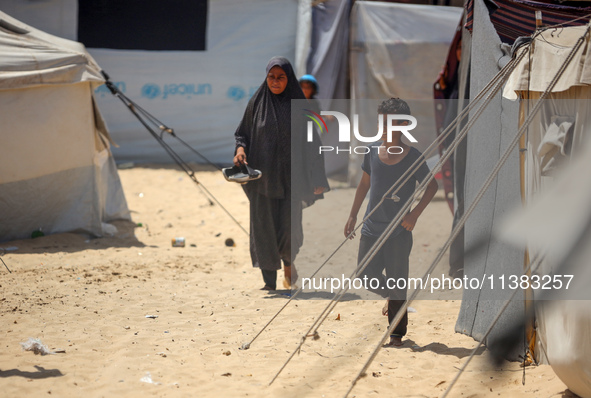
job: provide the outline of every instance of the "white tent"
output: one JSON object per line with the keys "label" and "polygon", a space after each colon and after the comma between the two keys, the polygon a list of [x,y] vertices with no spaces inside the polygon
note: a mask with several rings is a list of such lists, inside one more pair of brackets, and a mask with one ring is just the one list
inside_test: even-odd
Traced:
{"label": "white tent", "polygon": [[[420,121],[413,132],[418,141],[416,147],[423,152],[436,138],[434,112],[435,106],[433,98],[433,81],[443,67],[449,48],[462,14],[463,8],[453,7],[377,2],[355,2],[351,14],[350,65],[351,99],[381,99],[393,97],[399,97],[409,101],[411,113]],[[352,156],[349,165],[349,180],[354,186],[360,177],[360,156]],[[363,120],[359,124],[372,123],[375,108],[356,111],[362,120],[366,115],[371,115],[371,122]]]}
{"label": "white tent", "polygon": [[[578,41],[582,39],[582,44],[537,113],[522,143],[525,152],[523,188],[525,202],[534,208],[527,217],[516,219],[506,235],[508,241],[527,246],[530,258],[544,254],[538,273],[542,275],[563,275],[566,265],[576,275],[569,293],[556,298],[572,300],[555,302],[536,308],[536,335],[535,354],[538,361],[550,364],[555,372],[571,391],[582,397],[591,397],[591,309],[588,302],[580,300],[587,298],[588,284],[589,235],[588,226],[591,215],[589,204],[590,197],[591,111],[591,35],[586,26],[564,28],[559,31],[546,30],[534,39],[531,56],[523,58],[509,78],[504,90],[505,97],[512,99],[520,98],[520,121],[524,120],[552,81]],[[533,290],[534,299],[540,299],[547,291]]]}
{"label": "white tent", "polygon": [[[203,29],[205,36],[205,48],[201,50],[149,50],[141,46],[125,49],[109,47],[94,43],[86,44],[87,49],[122,92],[175,131],[188,144],[216,163],[231,163],[234,149],[234,133],[249,99],[263,81],[267,62],[272,56],[286,56],[295,66],[296,32],[298,0],[252,0],[241,2],[233,0],[193,0],[179,3],[169,9],[191,8],[198,3],[207,4],[206,21],[189,21],[189,29],[196,34]],[[0,8],[14,17],[51,34],[84,43],[81,32],[90,29],[82,7],[93,9],[107,18],[99,28],[120,32],[112,41],[116,44],[131,37],[135,39],[147,36],[158,28],[174,36],[183,21],[164,15],[156,22],[144,19],[142,15],[157,8],[161,1],[147,1],[143,10],[132,10],[131,22],[142,24],[141,31],[120,21],[121,9],[133,8],[133,2],[80,2],[76,0],[49,0],[41,1],[0,0]],[[96,100],[108,124],[110,133],[119,147],[112,149],[117,162],[156,163],[172,163],[170,157],[122,104],[105,86],[100,86],[95,93]],[[186,161],[202,162],[203,160],[181,145],[172,146]]]}
{"label": "white tent", "polygon": [[[318,97],[321,109],[360,114],[360,126],[371,126],[375,123],[374,114],[379,101],[391,97],[399,97],[410,101],[412,112],[420,121],[413,133],[419,137],[417,147],[423,151],[436,137],[434,121],[433,81],[443,66],[449,46],[462,13],[462,8],[369,1],[334,0],[329,2],[315,2],[311,15],[311,29],[306,67],[306,71],[317,78],[319,85]],[[356,185],[360,176],[360,156],[354,155],[347,157],[347,153],[325,152],[326,173],[348,171],[349,184]],[[323,144],[334,147],[339,145],[337,135],[326,134],[321,137]],[[347,98],[370,101],[358,101],[355,105],[363,109],[349,109],[353,105],[348,101],[338,101]],[[336,128],[328,122],[328,130]]]}
{"label": "white tent", "polygon": [[79,230],[98,236],[102,235],[102,223],[117,219],[129,219],[129,213],[115,165],[109,149],[110,138],[93,96],[93,90],[104,82],[99,67],[81,44],[52,36],[24,24],[0,11],[0,112],[2,145],[0,145],[0,241],[4,241],[30,237],[32,232],[41,228],[45,234]]}
{"label": "white tent", "polygon": [[[207,1],[207,17],[205,23],[205,48],[200,51],[157,51],[142,49],[118,49],[88,46],[89,51],[110,76],[114,84],[131,99],[175,130],[179,136],[214,162],[229,163],[232,157],[234,132],[248,100],[263,80],[265,63],[274,55],[287,56],[300,74],[313,73],[319,79],[322,109],[328,109],[331,104],[326,98],[344,99],[350,97],[347,85],[350,80],[355,98],[382,99],[392,95],[424,100],[426,119],[433,116],[432,82],[440,70],[461,14],[461,8],[374,2],[353,2],[349,0],[314,2],[310,0],[251,0],[244,2],[229,0]],[[170,158],[114,96],[103,86],[96,91],[97,101],[108,123],[113,138],[121,146],[112,150],[118,162],[171,162]],[[48,0],[41,2],[24,2],[16,0],[0,0],[0,7],[15,17],[53,34],[77,41],[86,21],[80,18],[80,3],[76,0]],[[346,159],[334,159],[330,154],[326,156],[327,172],[331,172],[346,168]],[[435,138],[433,126],[420,124],[424,131],[423,148]],[[203,161],[183,146],[174,148],[187,161]],[[159,24],[174,30],[175,21],[163,17]],[[109,9],[103,3],[85,2],[108,13]],[[323,137],[324,145],[333,145],[329,137]],[[145,35],[155,27],[146,23]],[[204,27],[194,22],[195,31]]]}
{"label": "white tent", "polygon": [[[515,358],[529,348],[537,361],[549,364],[570,390],[581,396],[591,397],[591,372],[589,336],[591,328],[591,314],[588,303],[588,270],[590,213],[589,208],[589,128],[591,89],[590,35],[584,34],[587,27],[571,27],[559,26],[545,31],[536,37],[532,44],[521,47],[517,52],[531,51],[515,68],[506,84],[503,97],[498,92],[471,129],[468,136],[464,195],[467,207],[473,203],[482,184],[507,148],[577,42],[582,44],[522,137],[519,148],[514,147],[507,161],[465,225],[466,239],[465,274],[469,277],[481,277],[485,275],[521,275],[532,259],[544,258],[534,276],[575,275],[570,291],[550,296],[547,290],[532,289],[520,294],[503,313],[485,342],[502,341],[516,325],[524,325],[526,339],[508,355]],[[470,90],[473,98],[511,58],[511,48],[501,42],[484,1],[475,0],[473,12],[473,31],[471,35],[464,31],[462,61],[469,72]],[[457,331],[482,339],[511,292],[496,288],[474,291],[464,290],[462,305],[456,326]],[[535,320],[523,320],[532,299],[543,300],[543,305],[536,305]],[[532,207],[523,215],[512,211],[523,202]],[[469,74],[464,72],[464,82]]]}

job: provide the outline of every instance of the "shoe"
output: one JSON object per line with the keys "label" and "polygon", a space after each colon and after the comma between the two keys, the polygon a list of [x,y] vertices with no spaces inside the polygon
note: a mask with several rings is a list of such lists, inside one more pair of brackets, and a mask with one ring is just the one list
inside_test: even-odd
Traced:
{"label": "shoe", "polygon": [[258,170],[252,168],[245,164],[240,166],[234,166],[230,168],[223,168],[222,171],[225,179],[230,182],[236,182],[241,184],[245,184],[251,181],[261,178],[262,172]]}
{"label": "shoe", "polygon": [[386,346],[391,347],[401,347],[403,344],[402,340],[402,336],[396,334],[392,334],[390,337],[390,341],[389,342]]}

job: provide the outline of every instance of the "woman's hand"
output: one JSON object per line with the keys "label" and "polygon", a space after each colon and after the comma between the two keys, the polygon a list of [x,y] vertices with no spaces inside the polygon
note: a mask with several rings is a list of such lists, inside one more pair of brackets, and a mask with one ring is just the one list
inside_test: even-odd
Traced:
{"label": "woman's hand", "polygon": [[344,230],[344,234],[346,238],[352,239],[355,237],[355,233],[353,232],[355,228],[356,222],[356,217],[350,216],[347,221]]}
{"label": "woman's hand", "polygon": [[237,149],[236,154],[233,159],[233,162],[235,166],[239,166],[244,164],[248,164],[246,160],[246,156],[244,148],[239,146]]}
{"label": "woman's hand", "polygon": [[324,187],[315,187],[314,192],[315,195],[319,195],[323,193],[324,191],[325,193],[326,188]]}

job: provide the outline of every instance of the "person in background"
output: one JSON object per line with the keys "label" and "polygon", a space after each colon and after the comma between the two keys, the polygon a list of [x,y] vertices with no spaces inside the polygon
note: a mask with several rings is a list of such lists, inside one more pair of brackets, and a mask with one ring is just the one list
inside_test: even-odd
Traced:
{"label": "person in background", "polygon": [[[305,96],[308,101],[310,110],[314,111],[315,113],[320,114],[321,110],[320,104],[316,96],[318,92],[319,86],[317,81],[315,77],[311,74],[307,74],[302,76],[299,80],[300,86]],[[331,122],[335,120],[334,116],[330,115],[325,115],[321,117],[326,121],[331,121]]]}
{"label": "person in background", "polygon": [[303,93],[310,104],[311,110],[319,114],[320,112],[320,105],[318,101],[315,97],[318,92],[318,83],[316,79],[312,74],[306,74],[299,78],[299,83]]}

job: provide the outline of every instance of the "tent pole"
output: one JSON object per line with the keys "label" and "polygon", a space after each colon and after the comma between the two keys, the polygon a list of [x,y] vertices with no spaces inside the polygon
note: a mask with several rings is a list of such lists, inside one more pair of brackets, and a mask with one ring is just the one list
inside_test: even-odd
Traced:
{"label": "tent pole", "polygon": [[[533,310],[533,292],[530,286],[524,292],[524,316],[526,317],[525,326],[525,336],[527,349],[526,354],[523,359],[523,366],[530,365],[536,360],[534,356],[536,335],[535,328],[535,313]],[[526,206],[526,177],[525,173],[527,150],[527,134],[523,134],[520,139],[519,144],[520,185],[520,189],[522,204]],[[524,253],[524,265],[525,275],[531,278],[531,271],[528,266],[530,263],[529,249],[525,246]],[[523,102],[520,111],[519,122],[520,126],[523,125],[525,115]],[[527,319],[529,313],[531,317]]]}

